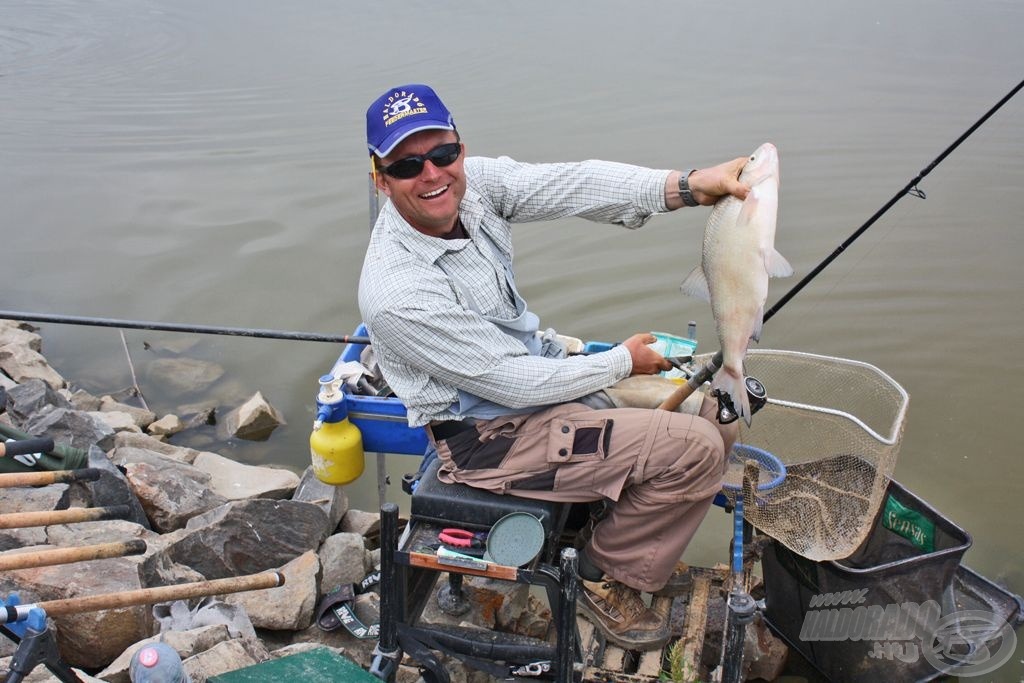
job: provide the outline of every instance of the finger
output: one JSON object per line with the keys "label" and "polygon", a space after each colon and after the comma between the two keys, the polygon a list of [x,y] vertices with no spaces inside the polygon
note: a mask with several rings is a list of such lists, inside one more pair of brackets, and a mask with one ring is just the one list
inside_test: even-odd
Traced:
{"label": "finger", "polygon": [[729,184],[728,190],[730,194],[742,200],[746,198],[750,191],[750,186],[742,182],[734,181]]}

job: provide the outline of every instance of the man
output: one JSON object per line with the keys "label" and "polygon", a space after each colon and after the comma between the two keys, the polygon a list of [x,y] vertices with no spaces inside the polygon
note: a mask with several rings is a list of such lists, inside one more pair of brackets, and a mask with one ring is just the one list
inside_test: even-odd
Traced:
{"label": "man", "polygon": [[614,642],[633,650],[660,647],[670,638],[666,619],[647,607],[640,593],[678,590],[683,577],[673,570],[720,487],[727,449],[735,438],[735,427],[713,423],[714,404],[708,399],[696,415],[632,408],[594,410],[578,400],[632,375],[650,375],[671,368],[667,360],[647,346],[656,338],[638,333],[607,352],[568,358],[552,332],[540,334],[538,319],[518,293],[512,269],[511,224],[573,215],[637,229],[652,215],[684,206],[710,205],[727,193],[743,198],[750,188],[736,181],[746,158],[695,171],[661,171],[602,161],[556,164],[522,164],[507,158],[467,158],[449,111],[430,87],[414,83],[386,91],[367,110],[367,140],[378,189],[388,197],[373,230],[360,281],[360,309],[385,379],[408,409],[410,426],[425,425],[442,461],[441,478],[505,494],[567,502],[616,501],[609,515],[598,524],[580,555],[581,591],[578,608]]}

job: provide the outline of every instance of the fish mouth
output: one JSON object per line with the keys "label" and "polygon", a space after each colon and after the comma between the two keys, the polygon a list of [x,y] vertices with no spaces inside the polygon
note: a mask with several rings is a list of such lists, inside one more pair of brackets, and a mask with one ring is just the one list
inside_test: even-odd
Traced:
{"label": "fish mouth", "polygon": [[445,185],[441,187],[436,189],[429,192],[418,195],[420,199],[427,200],[432,200],[442,196],[450,189],[450,185]]}

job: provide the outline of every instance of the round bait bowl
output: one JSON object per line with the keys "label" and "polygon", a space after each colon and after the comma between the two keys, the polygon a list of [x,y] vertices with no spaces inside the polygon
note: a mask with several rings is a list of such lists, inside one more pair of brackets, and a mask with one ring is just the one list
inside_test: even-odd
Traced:
{"label": "round bait bowl", "polygon": [[757,462],[761,471],[773,475],[770,480],[758,484],[756,491],[767,491],[779,486],[786,478],[786,467],[780,459],[767,451],[751,446],[743,444],[735,444],[729,455],[729,460],[725,479],[722,485],[724,489],[731,491],[738,491],[742,489],[743,468],[747,460],[753,460]]}

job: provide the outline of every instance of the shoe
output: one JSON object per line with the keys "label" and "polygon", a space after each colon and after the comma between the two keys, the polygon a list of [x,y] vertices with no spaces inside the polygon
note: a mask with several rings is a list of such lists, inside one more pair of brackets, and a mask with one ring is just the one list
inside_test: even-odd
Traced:
{"label": "shoe", "polygon": [[689,571],[689,567],[686,563],[679,561],[676,566],[665,585],[659,590],[652,594],[657,597],[677,597],[689,593],[692,586],[692,577]]}
{"label": "shoe", "polygon": [[660,616],[646,605],[638,591],[606,577],[600,581],[581,581],[581,590],[577,600],[577,611],[586,617],[613,643],[627,649],[638,650],[648,650],[662,647],[669,641],[671,633],[665,616]]}

